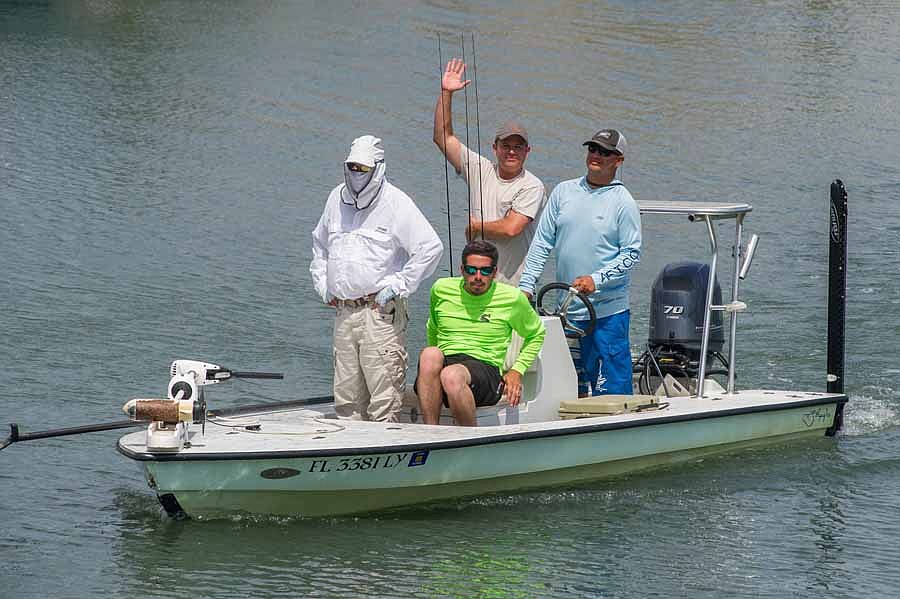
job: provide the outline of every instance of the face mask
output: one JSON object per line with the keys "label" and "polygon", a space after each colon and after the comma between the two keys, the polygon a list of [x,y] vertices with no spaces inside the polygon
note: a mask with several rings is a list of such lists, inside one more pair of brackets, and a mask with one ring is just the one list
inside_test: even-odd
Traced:
{"label": "face mask", "polygon": [[368,173],[363,173],[352,171],[345,165],[344,169],[345,185],[342,202],[353,206],[358,210],[367,209],[378,197],[384,182],[384,161],[378,161],[372,171]]}
{"label": "face mask", "polygon": [[374,169],[367,173],[348,171],[346,183],[357,196],[369,183],[374,173]]}

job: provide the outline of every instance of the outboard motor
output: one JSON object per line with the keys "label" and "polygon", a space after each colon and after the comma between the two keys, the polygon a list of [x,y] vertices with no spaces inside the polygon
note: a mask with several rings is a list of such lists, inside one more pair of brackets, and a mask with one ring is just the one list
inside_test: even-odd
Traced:
{"label": "outboard motor", "polygon": [[[710,270],[708,264],[693,262],[680,262],[666,265],[655,280],[652,289],[648,345],[651,350],[658,348],[684,352],[693,360],[698,360],[701,348],[706,294]],[[717,311],[712,313],[707,351],[714,352],[721,351],[724,343],[724,330],[722,312]],[[722,305],[721,288],[717,280],[714,285],[713,304]]]}
{"label": "outboard motor", "polygon": [[[666,265],[655,280],[651,292],[651,310],[649,327],[648,348],[635,364],[634,370],[638,377],[637,384],[640,394],[654,394],[665,380],[675,379],[672,385],[682,394],[693,393],[693,380],[698,375],[707,289],[711,269],[708,264],[696,262],[679,262]],[[722,312],[714,311],[710,320],[710,330],[707,349],[707,375],[727,373],[727,361],[721,353],[724,343],[724,329]],[[716,280],[713,292],[713,305],[722,305],[722,294],[720,284]],[[715,358],[724,369],[709,368],[710,358]],[[672,392],[667,382],[664,386],[667,396]]]}

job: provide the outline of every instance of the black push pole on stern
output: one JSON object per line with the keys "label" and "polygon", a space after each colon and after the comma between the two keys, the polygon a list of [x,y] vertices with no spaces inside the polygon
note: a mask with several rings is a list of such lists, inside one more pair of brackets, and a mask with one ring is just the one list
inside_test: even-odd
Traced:
{"label": "black push pole on stern", "polygon": [[[829,249],[827,359],[827,391],[831,393],[842,394],[845,388],[845,335],[847,268],[847,224],[848,208],[847,193],[842,181],[837,179],[831,184],[829,220]],[[830,436],[842,428],[844,403],[837,405],[833,425],[827,431]]]}

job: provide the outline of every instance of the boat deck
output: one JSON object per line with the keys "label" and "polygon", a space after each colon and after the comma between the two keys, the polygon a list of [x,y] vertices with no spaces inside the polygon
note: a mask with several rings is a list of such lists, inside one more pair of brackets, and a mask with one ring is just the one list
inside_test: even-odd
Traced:
{"label": "boat deck", "polygon": [[231,418],[214,418],[207,422],[204,435],[198,425],[191,425],[190,445],[173,454],[147,452],[145,430],[123,436],[119,442],[119,450],[130,458],[141,460],[189,460],[245,458],[255,455],[268,456],[360,455],[368,453],[461,447],[526,439],[639,427],[664,423],[723,417],[746,413],[808,408],[802,415],[803,422],[811,429],[821,429],[831,425],[831,411],[818,407],[846,401],[846,396],[826,393],[761,390],[746,390],[734,395],[714,395],[703,398],[683,397],[663,399],[662,409],[608,416],[493,426],[467,427],[340,420],[329,417],[330,405],[314,406],[246,414]]}

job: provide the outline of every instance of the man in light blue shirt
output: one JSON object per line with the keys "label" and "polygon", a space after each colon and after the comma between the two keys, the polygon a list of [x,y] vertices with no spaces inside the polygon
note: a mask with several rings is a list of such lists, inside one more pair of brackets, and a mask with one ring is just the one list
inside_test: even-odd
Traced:
{"label": "man in light blue shirt", "polygon": [[[582,145],[587,146],[586,176],[559,183],[551,194],[528,252],[519,286],[529,297],[534,294],[535,285],[551,252],[555,247],[557,277],[588,296],[596,312],[597,324],[592,335],[580,338],[580,360],[574,347],[573,356],[578,374],[579,395],[632,394],[632,370],[629,337],[629,300],[630,272],[640,260],[641,240],[640,212],[636,202],[616,176],[617,169],[623,162],[626,149],[626,138],[616,129],[602,129]],[[587,309],[580,306],[569,310],[569,320],[584,329],[588,319]]]}

